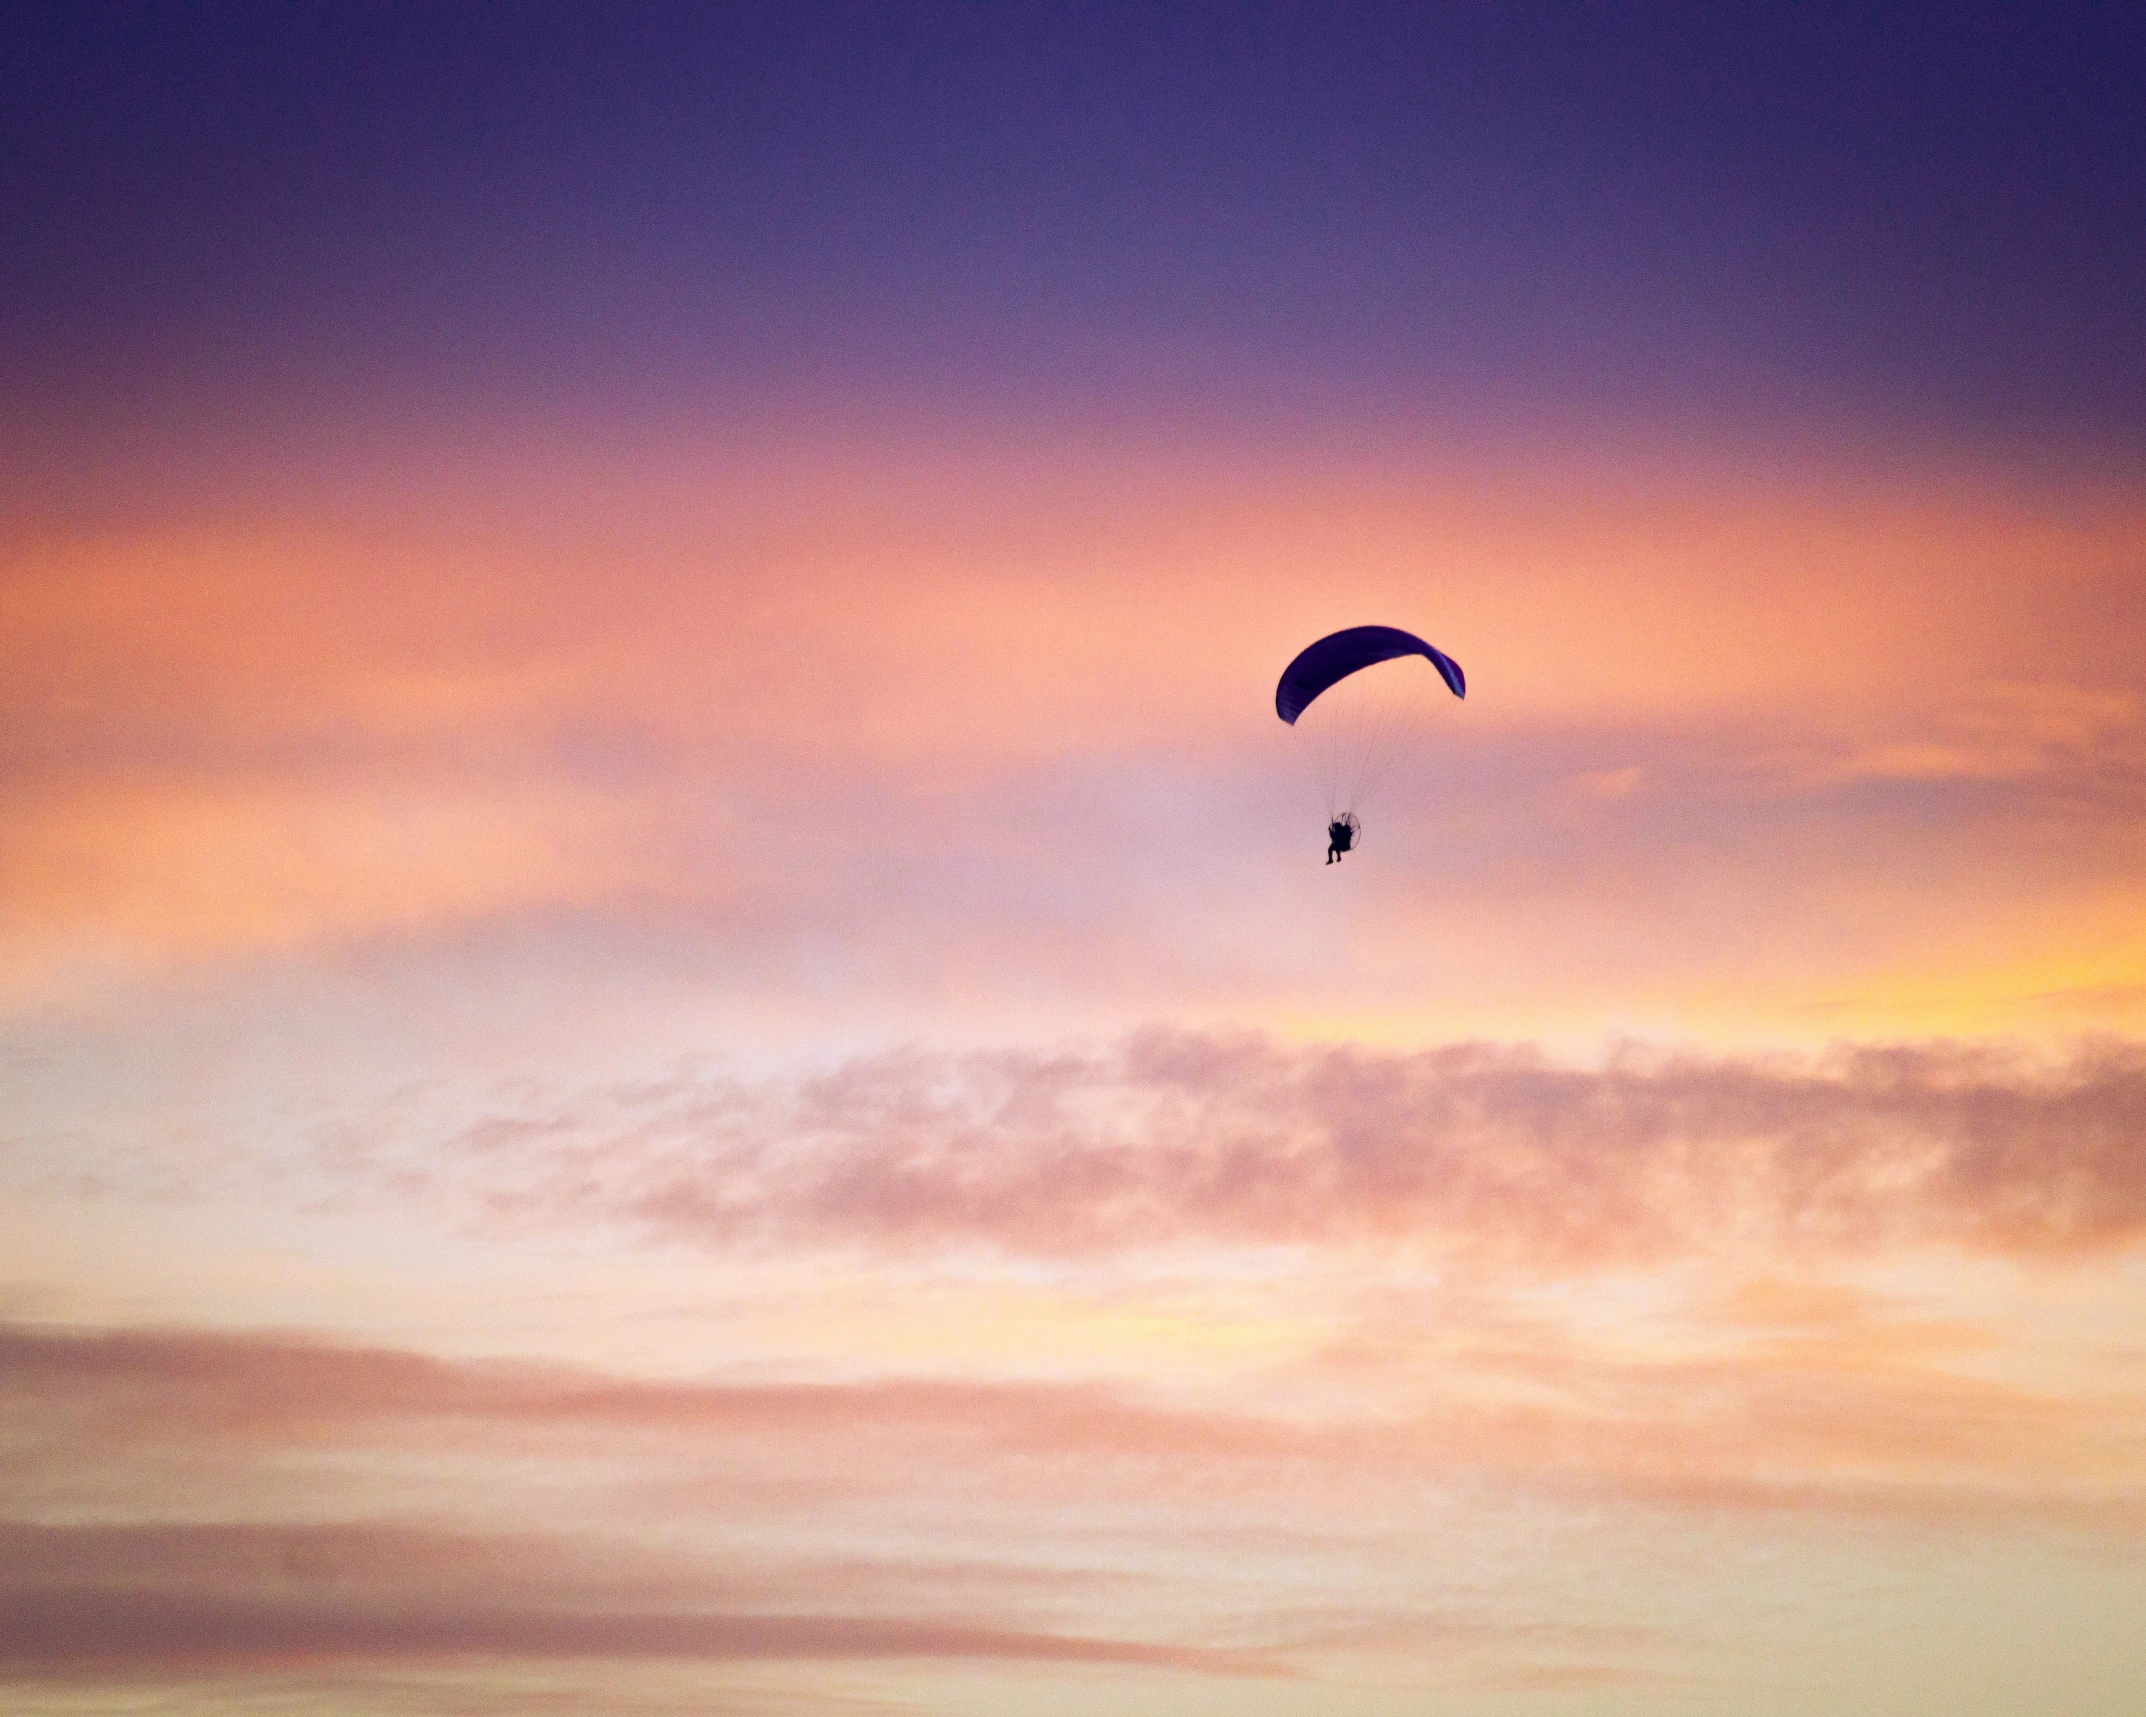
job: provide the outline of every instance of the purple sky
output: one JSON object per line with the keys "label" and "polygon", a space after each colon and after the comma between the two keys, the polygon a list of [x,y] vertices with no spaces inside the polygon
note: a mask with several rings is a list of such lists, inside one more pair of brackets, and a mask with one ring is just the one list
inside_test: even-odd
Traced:
{"label": "purple sky", "polygon": [[691,7],[454,9],[108,7],[12,15],[4,130],[8,377],[39,403],[214,381],[532,398],[810,387],[1102,411],[1256,401],[1401,417],[1456,401],[1480,410],[1543,402],[1773,424],[1871,414],[1954,434],[2134,442],[2146,401],[2145,31],[2122,8],[1597,8]]}

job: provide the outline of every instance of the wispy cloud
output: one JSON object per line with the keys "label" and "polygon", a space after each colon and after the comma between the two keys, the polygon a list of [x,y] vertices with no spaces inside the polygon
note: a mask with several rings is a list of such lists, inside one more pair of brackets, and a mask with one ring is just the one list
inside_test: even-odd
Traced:
{"label": "wispy cloud", "polygon": [[1401,1246],[1546,1272],[1760,1247],[1767,1254],[1852,1254],[1895,1244],[2053,1257],[2126,1246],[2146,1233],[2146,1050],[2114,1040],[2051,1059],[2000,1046],[1944,1043],[1846,1048],[1821,1056],[1719,1057],[1625,1048],[1594,1067],[1563,1064],[1529,1048],[1468,1043],[1401,1053],[1154,1030],[1109,1049],[871,1056],[813,1078],[673,1080],[516,1107],[441,1137],[389,1138],[353,1129],[328,1146],[327,1169],[368,1184],[381,1173],[497,1225],[605,1218],[663,1238],[711,1246],[868,1247],[913,1252],[977,1245],[1049,1259],[1216,1246]]}
{"label": "wispy cloud", "polygon": [[427,1660],[452,1655],[529,1660],[679,1658],[702,1660],[986,1659],[1003,1662],[1115,1664],[1247,1677],[1287,1674],[1274,1660],[1247,1652],[1021,1632],[955,1623],[845,1616],[586,1613],[439,1608],[367,1612],[345,1604],[309,1607],[207,1600],[172,1594],[95,1594],[74,1590],[0,1596],[0,1663],[10,1668],[54,1670],[87,1663],[102,1674],[151,1663],[164,1673],[306,1666],[334,1660]]}
{"label": "wispy cloud", "polygon": [[[1922,1325],[1855,1300],[1815,1316],[1774,1299],[1717,1306],[1712,1326],[1685,1324],[1683,1352],[1588,1341],[1557,1322],[1463,1299],[1431,1303],[1445,1327],[1405,1319],[1272,1378],[1202,1402],[1150,1385],[914,1377],[804,1384],[653,1380],[551,1365],[478,1363],[284,1337],[177,1331],[0,1331],[0,1380],[18,1433],[9,1494],[17,1511],[155,1513],[185,1497],[191,1511],[294,1498],[407,1523],[352,1535],[187,1529],[17,1540],[16,1579],[169,1577],[190,1590],[225,1589],[203,1571],[388,1589],[402,1564],[522,1592],[560,1559],[519,1524],[492,1548],[407,1518],[427,1497],[464,1509],[480,1499],[418,1478],[469,1453],[573,1479],[548,1508],[561,1533],[645,1532],[681,1517],[722,1522],[729,1533],[828,1525],[878,1509],[930,1508],[953,1473],[982,1519],[1021,1509],[1044,1543],[1055,1510],[1033,1490],[1041,1472],[1072,1484],[1080,1505],[1057,1529],[1112,1500],[1222,1509],[1256,1473],[1275,1527],[1309,1516],[1361,1531],[1383,1516],[1361,1482],[1465,1483],[1695,1510],[1788,1511],[1914,1521],[2035,1519],[2132,1531],[2142,1523],[2136,1464],[2146,1427],[2139,1378],[2106,1377],[2092,1391],[2010,1380],[1990,1369],[1984,1332]],[[1001,1604],[1075,1595],[1083,1580],[1023,1577],[961,1552],[953,1510],[933,1558],[879,1567],[850,1552],[793,1569],[759,1545],[766,1591],[994,1590]],[[722,1565],[688,1556],[675,1549],[628,1572],[618,1556],[577,1555],[575,1580],[619,1606],[718,1583]],[[494,1538],[518,1505],[503,1491],[480,1504]]]}
{"label": "wispy cloud", "polygon": [[[740,939],[795,948],[817,928],[881,966],[954,945],[966,969],[1050,923],[1069,927],[1055,961],[1128,970],[1132,986],[1166,986],[1233,923],[1276,921],[1261,864],[1317,831],[1253,785],[1289,773],[1265,699],[1279,665],[1315,629],[1379,612],[1425,625],[1465,656],[1479,685],[1418,795],[1396,794],[1379,864],[1434,868],[1460,919],[1494,924],[1508,966],[1529,922],[1596,888],[1683,950],[1692,882],[1748,874],[1747,923],[1770,893],[1856,887],[1873,849],[1904,853],[1941,915],[1990,908],[1970,884],[1995,868],[1958,830],[2032,823],[2056,804],[2084,816],[2087,846],[2136,845],[2142,766],[2139,687],[2102,598],[2137,582],[2138,502],[2119,489],[2056,509],[1966,475],[1865,484],[1777,477],[1753,490],[1705,477],[1489,468],[1421,447],[1371,463],[1192,448],[1151,469],[1089,449],[806,449],[705,440],[630,465],[583,450],[459,451],[356,487],[284,472],[307,506],[226,493],[94,531],[12,523],[0,576],[0,629],[18,666],[0,693],[0,1000],[95,992],[114,973],[548,913],[712,913]],[[1828,826],[1778,850],[1781,799]],[[2084,862],[2076,841],[2036,862],[2061,884]],[[1767,921],[1769,946],[1796,945],[1798,912]],[[2022,617],[2015,592],[2029,581],[2051,600]],[[1450,947],[1465,928],[1443,923],[1415,946]],[[1903,833],[1902,803],[1944,829]]]}

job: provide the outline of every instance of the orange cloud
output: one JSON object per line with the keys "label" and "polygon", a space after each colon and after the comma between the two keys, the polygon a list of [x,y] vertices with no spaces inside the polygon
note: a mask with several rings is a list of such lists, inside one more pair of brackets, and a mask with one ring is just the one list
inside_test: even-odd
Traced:
{"label": "orange cloud", "polygon": [[1468,660],[1477,689],[1462,717],[1470,748],[1553,733],[1604,805],[1653,800],[1676,776],[1659,758],[1583,755],[1609,729],[1734,736],[1715,771],[1768,755],[1789,782],[2015,781],[2092,764],[2110,816],[2137,821],[2139,683],[2117,622],[2146,538],[2146,510],[2125,490],[2047,498],[1989,472],[1731,478],[1573,460],[1556,472],[1409,448],[1370,460],[1181,448],[1150,462],[1084,449],[762,447],[687,438],[615,457],[501,444],[443,452],[437,468],[349,477],[278,475],[95,528],[16,522],[0,590],[7,941],[48,970],[75,945],[186,956],[664,890],[688,867],[738,868],[770,814],[842,825],[856,794],[968,795],[1064,762],[1164,759],[1198,776],[1228,759],[1280,760],[1265,700],[1275,666],[1316,630],[1377,615],[1420,623]]}

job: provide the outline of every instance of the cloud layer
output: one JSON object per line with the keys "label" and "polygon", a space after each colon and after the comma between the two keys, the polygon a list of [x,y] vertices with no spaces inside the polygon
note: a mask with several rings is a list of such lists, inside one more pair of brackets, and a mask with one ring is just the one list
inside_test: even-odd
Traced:
{"label": "cloud layer", "polygon": [[[1913,1323],[1856,1297],[1752,1288],[1720,1314],[1745,1340],[1737,1353],[1626,1356],[1478,1304],[1468,1331],[1364,1327],[1357,1346],[1272,1387],[1202,1406],[1134,1386],[909,1378],[804,1385],[644,1378],[557,1365],[464,1361],[273,1334],[0,1327],[0,1393],[12,1449],[0,1511],[0,1674],[33,1682],[468,1659],[736,1662],[912,1659],[1085,1664],[1251,1678],[1329,1673],[1356,1653],[1488,1657],[1509,1677],[1657,1673],[1671,1645],[1597,1589],[1586,1535],[1566,1547],[1574,1589],[1537,1607],[1480,1603],[1483,1577],[1519,1578],[1512,1523],[1552,1508],[1621,1520],[1603,1555],[1655,1520],[1830,1523],[1830,1531],[2066,1532],[2121,1545],[2146,1528],[2146,1393],[2052,1393],[1977,1374],[1988,1354],[1973,1332]],[[1318,1392],[1352,1373],[1382,1380],[1376,1402]]]}
{"label": "cloud layer", "polygon": [[1345,1003],[1329,982],[1336,888],[1307,900],[1297,862],[1320,823],[1266,702],[1278,665],[1320,629],[1378,614],[1420,625],[1462,655],[1477,686],[1372,819],[1378,860],[1344,885],[1377,901],[1382,947],[1352,950],[1350,1000],[1425,1006],[1426,971],[1452,971],[1508,1036],[1548,1009],[1676,1011],[1697,975],[1780,1027],[1796,1007],[1910,972],[2045,963],[2017,992],[2100,994],[2131,981],[2146,747],[2131,636],[2141,541],[2139,498],[2122,484],[2057,498],[1984,470],[1751,473],[1422,444],[1276,448],[1219,436],[1138,461],[1108,444],[754,440],[701,426],[620,454],[572,424],[545,441],[497,426],[361,473],[260,458],[143,496],[131,464],[75,513],[30,496],[0,524],[0,628],[22,666],[0,691],[0,1007],[99,999],[121,978],[403,938],[433,946],[478,926],[563,921],[625,959],[623,923],[702,943],[748,1006],[798,1002],[799,972],[844,968],[823,990],[876,1019],[933,995],[980,1013],[1050,999],[1066,1013],[1255,1018]]}

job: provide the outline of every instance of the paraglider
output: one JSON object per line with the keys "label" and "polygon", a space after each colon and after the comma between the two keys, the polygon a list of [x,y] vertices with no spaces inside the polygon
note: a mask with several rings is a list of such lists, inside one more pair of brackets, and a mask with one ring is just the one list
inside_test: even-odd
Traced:
{"label": "paraglider", "polygon": [[1393,739],[1424,702],[1426,681],[1407,659],[1419,657],[1428,662],[1455,698],[1466,698],[1466,678],[1458,663],[1417,635],[1388,626],[1358,626],[1316,640],[1292,660],[1276,686],[1276,715],[1293,728],[1316,704],[1320,707],[1304,724],[1328,812],[1328,865],[1355,849],[1360,836],[1356,805],[1389,769]]}

